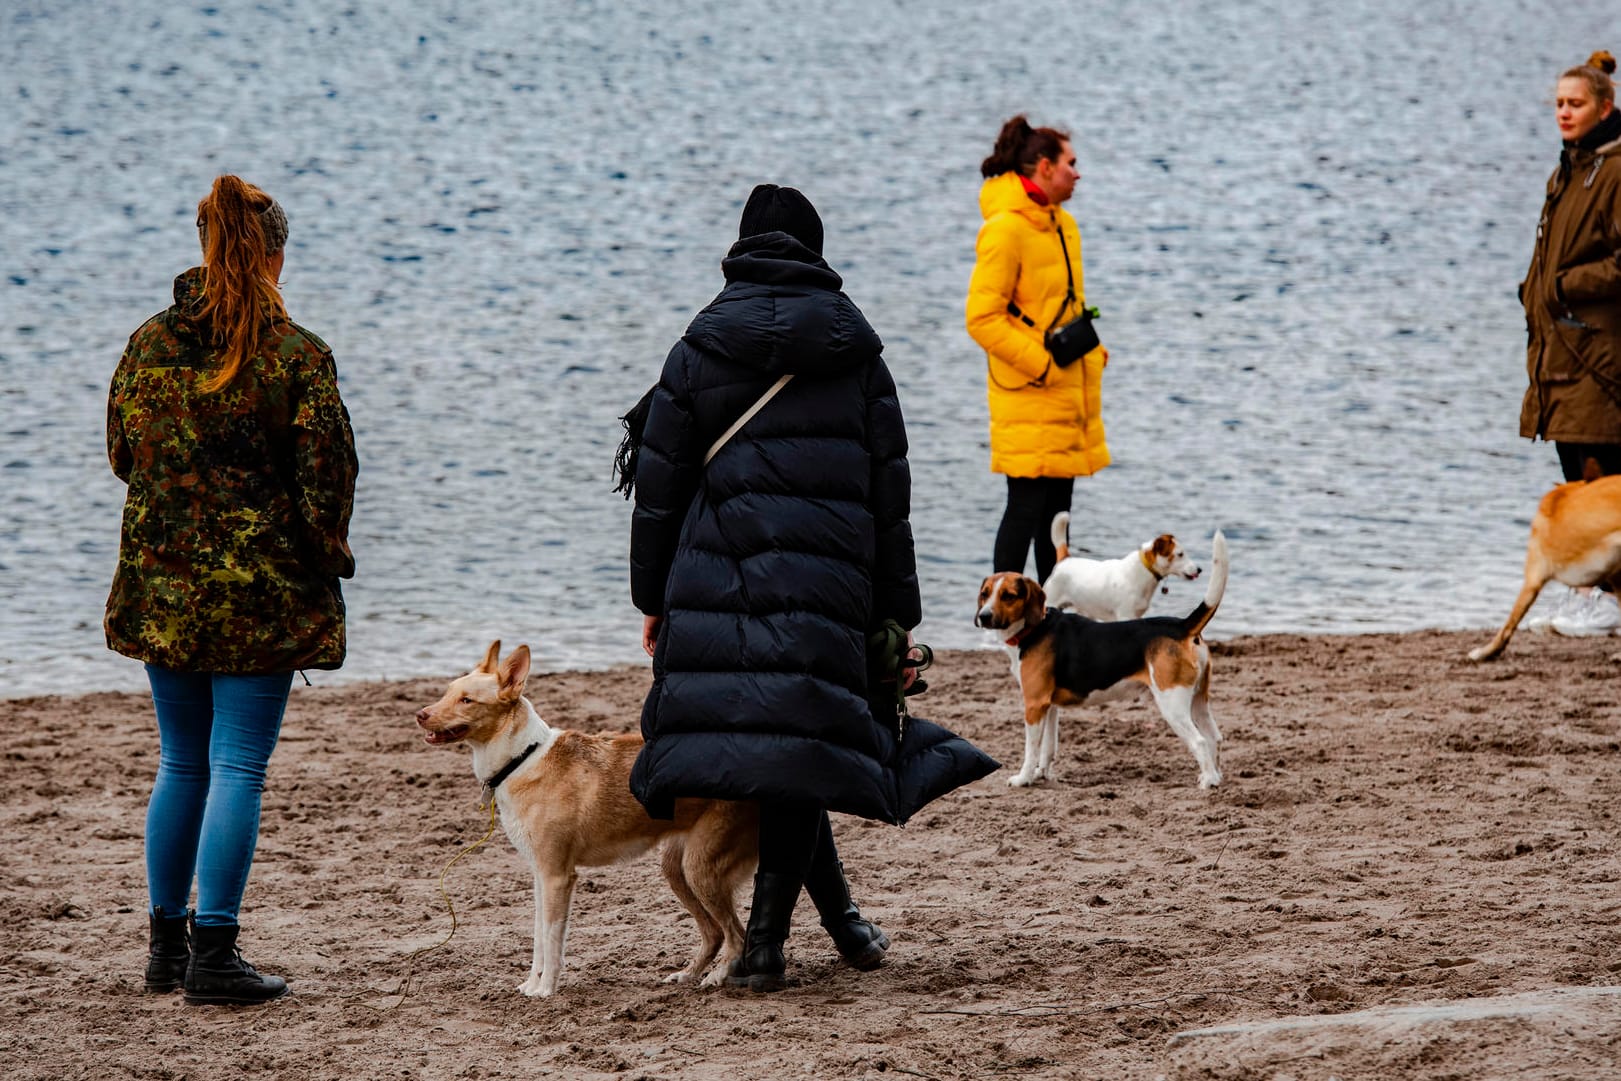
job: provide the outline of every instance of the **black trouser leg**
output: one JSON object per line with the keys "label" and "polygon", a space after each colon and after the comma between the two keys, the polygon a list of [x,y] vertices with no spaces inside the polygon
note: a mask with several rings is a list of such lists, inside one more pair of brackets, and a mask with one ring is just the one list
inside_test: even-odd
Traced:
{"label": "black trouser leg", "polygon": [[1051,539],[1051,523],[1056,514],[1070,508],[1073,491],[1073,478],[1040,477],[1036,478],[1007,477],[1008,501],[995,540],[993,572],[1024,572],[1027,555],[1033,542],[1035,549],[1036,578],[1044,583],[1056,562],[1056,551]]}
{"label": "black trouser leg", "polygon": [[728,975],[728,983],[760,991],[778,990],[784,986],[786,965],[783,947],[790,929],[792,913],[816,850],[823,812],[815,805],[763,802],[760,807],[760,860],[745,939],[744,954]]}
{"label": "black trouser leg", "polygon": [[786,875],[802,883],[818,843],[825,814],[819,807],[810,804],[763,802],[760,806],[760,871]]}
{"label": "black trouser leg", "polygon": [[1586,463],[1592,459],[1600,477],[1621,474],[1621,444],[1581,444],[1556,441],[1555,446],[1564,479],[1568,482],[1583,480]]}

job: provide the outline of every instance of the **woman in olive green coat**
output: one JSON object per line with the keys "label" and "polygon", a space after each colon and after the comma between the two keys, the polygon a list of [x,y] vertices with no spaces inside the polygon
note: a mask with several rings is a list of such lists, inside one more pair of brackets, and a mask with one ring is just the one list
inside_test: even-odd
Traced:
{"label": "woman in olive green coat", "polygon": [[[235,176],[221,176],[197,209],[204,264],[176,278],[173,306],[145,322],[132,336],[111,382],[106,428],[113,471],[127,483],[118,564],[104,619],[109,647],[146,663],[160,734],[159,764],[145,824],[150,943],[145,988],[162,993],[183,986],[187,1002],[251,1004],[276,998],[287,990],[284,979],[258,974],[236,951],[238,913],[257,838],[261,791],[296,669],[339,667],[346,651],[340,580],[355,572],[347,538],[357,465],[349,420],[339,395],[332,355],[321,340],[288,319],[277,287],[287,232],[286,216],[274,199]],[[195,914],[186,908],[194,880],[198,891]]]}
{"label": "woman in olive green coat", "polygon": [[[1612,75],[1617,61],[1607,52],[1596,52],[1586,64],[1566,71],[1557,83],[1556,116],[1563,144],[1559,163],[1549,180],[1532,259],[1520,291],[1528,333],[1528,389],[1521,408],[1521,436],[1554,441],[1565,481],[1621,473],[1621,111],[1616,110]],[[1532,620],[1532,626],[1571,635],[1608,635],[1621,627],[1621,610],[1610,593],[1578,590],[1567,596],[1551,618]]]}

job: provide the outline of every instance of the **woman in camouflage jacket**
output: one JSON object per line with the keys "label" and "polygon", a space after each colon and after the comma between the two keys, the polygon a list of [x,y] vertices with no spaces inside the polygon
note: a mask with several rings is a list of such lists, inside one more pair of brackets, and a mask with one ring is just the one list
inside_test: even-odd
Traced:
{"label": "woman in camouflage jacket", "polygon": [[[259,975],[236,951],[237,916],[257,837],[260,796],[295,669],[340,667],[345,653],[344,608],[338,581],[355,571],[347,539],[357,465],[349,419],[339,394],[331,352],[321,340],[288,319],[277,286],[287,231],[285,213],[268,195],[234,176],[221,176],[197,210],[205,264],[176,278],[174,306],[148,320],[132,336],[112,380],[108,410],[108,451],[113,470],[127,485],[118,564],[104,619],[109,647],[146,663],[158,720],[161,756],[147,816],[146,850],[151,944],[145,984],[153,992],[185,987],[187,1001],[253,1003],[282,995],[286,981]],[[189,926],[186,908],[194,878],[198,905]]]}

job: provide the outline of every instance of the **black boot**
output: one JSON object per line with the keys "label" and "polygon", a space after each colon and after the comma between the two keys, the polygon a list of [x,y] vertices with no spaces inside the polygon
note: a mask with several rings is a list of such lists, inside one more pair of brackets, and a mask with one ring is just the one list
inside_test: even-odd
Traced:
{"label": "black boot", "polygon": [[192,923],[193,955],[184,979],[185,1001],[190,1004],[259,1004],[279,997],[287,991],[286,981],[277,976],[261,976],[242,956],[236,945],[239,928],[236,924],[217,926]]}
{"label": "black boot", "polygon": [[825,856],[820,848],[803,884],[820,914],[822,925],[833,940],[841,956],[852,966],[863,971],[877,968],[883,962],[889,943],[887,935],[871,921],[864,919],[851,898],[841,861]]}
{"label": "black boot", "polygon": [[730,967],[727,979],[729,986],[745,986],[754,991],[776,991],[786,986],[784,944],[789,932],[791,917],[802,884],[795,878],[779,873],[761,872],[755,876],[753,900],[746,932],[743,956]]}
{"label": "black boot", "polygon": [[145,991],[153,993],[168,993],[181,987],[191,958],[190,940],[188,933],[188,913],[169,917],[160,906],[149,912],[149,954],[145,975]]}

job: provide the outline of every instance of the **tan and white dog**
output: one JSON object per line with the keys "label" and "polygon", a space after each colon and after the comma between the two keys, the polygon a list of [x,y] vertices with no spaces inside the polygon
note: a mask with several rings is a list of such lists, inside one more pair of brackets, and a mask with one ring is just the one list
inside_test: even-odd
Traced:
{"label": "tan and white dog", "polygon": [[1014,671],[1023,697],[1025,752],[1021,769],[1008,784],[1022,787],[1055,777],[1059,707],[1110,700],[1149,691],[1168,725],[1184,742],[1199,764],[1199,786],[1206,789],[1221,783],[1217,744],[1223,739],[1209,708],[1210,654],[1201,634],[1222,601],[1228,574],[1227,545],[1219,530],[1213,537],[1213,568],[1204,600],[1186,617],[1158,617],[1117,621],[1099,621],[1049,607],[1043,590],[1034,580],[1010,571],[991,575],[982,582],[975,619],[977,626],[996,629],[1018,653]]}
{"label": "tan and white dog", "polygon": [[1057,551],[1057,562],[1043,587],[1048,607],[1066,609],[1095,620],[1141,619],[1150,607],[1155,588],[1166,578],[1173,575],[1190,580],[1198,578],[1202,569],[1189,558],[1173,535],[1164,533],[1143,544],[1140,548],[1115,560],[1095,560],[1069,554],[1068,537],[1069,513],[1060,511],[1051,522],[1051,539]]}
{"label": "tan and white dog", "polygon": [[1608,582],[1621,590],[1621,476],[1608,476],[1586,481],[1572,481],[1557,486],[1543,496],[1533,519],[1526,554],[1523,585],[1503,626],[1489,643],[1468,653],[1470,661],[1492,660],[1501,653],[1546,583],[1553,578],[1571,587],[1586,587]]}
{"label": "tan and white dog", "polygon": [[743,929],[736,914],[735,896],[758,862],[758,810],[755,804],[694,799],[676,800],[674,820],[652,820],[628,789],[631,767],[644,742],[639,734],[597,735],[549,727],[522,693],[532,663],[527,646],[519,645],[502,663],[497,640],[474,670],[452,682],[440,700],[415,715],[428,743],[440,746],[465,742],[471,747],[473,772],[495,801],[506,834],[533,870],[535,915],[534,943],[529,977],[517,988],[527,996],[548,996],[556,991],[562,971],[571,902],[579,868],[615,864],[642,854],[663,840],[661,869],[672,890],[696,922],[702,940],[686,967],[666,978],[668,983],[696,979],[719,953],[719,963],[702,981],[702,986],[720,986],[730,963],[743,953]]}

